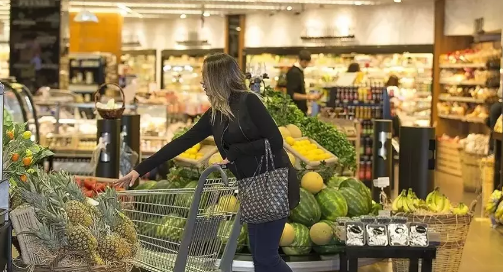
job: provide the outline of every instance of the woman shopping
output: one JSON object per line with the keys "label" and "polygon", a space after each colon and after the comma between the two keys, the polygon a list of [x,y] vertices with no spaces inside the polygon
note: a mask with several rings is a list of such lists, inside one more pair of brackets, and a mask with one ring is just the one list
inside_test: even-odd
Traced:
{"label": "woman shopping", "polygon": [[[245,77],[234,58],[226,54],[221,53],[208,56],[204,61],[202,76],[203,80],[202,85],[211,104],[211,108],[205,112],[197,123],[183,135],[169,143],[152,156],[141,163],[130,173],[118,180],[117,184],[124,186],[134,183],[136,179],[162,163],[175,157],[213,134],[218,149],[224,160],[221,164],[225,164],[238,180],[239,196],[243,221],[247,223],[255,272],[281,272],[292,271],[278,254],[279,243],[289,210],[294,208],[299,203],[299,184],[293,167],[283,146],[283,139],[274,121],[257,95],[247,91]],[[264,193],[257,193],[257,189],[267,186],[260,177],[264,177],[265,181],[283,184],[284,193],[268,196],[268,199],[263,199]],[[266,212],[258,212],[263,205],[252,205],[257,201],[267,201],[271,199],[278,201],[278,206],[268,205]],[[246,190],[242,190],[241,186],[248,186]]]}

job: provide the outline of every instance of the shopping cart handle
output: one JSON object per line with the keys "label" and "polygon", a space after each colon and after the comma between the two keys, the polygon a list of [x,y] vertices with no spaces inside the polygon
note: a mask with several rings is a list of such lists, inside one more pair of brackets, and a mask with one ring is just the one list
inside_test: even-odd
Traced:
{"label": "shopping cart handle", "polygon": [[227,175],[220,165],[216,164],[217,165],[213,165],[205,169],[201,175],[200,179],[202,180],[206,180],[209,175],[214,172],[219,171],[221,175],[222,182],[227,186],[229,185],[228,179]]}

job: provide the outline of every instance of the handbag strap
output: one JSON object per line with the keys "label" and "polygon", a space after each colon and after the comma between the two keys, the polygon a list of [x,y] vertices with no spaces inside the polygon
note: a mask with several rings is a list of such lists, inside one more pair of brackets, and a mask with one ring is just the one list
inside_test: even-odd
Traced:
{"label": "handbag strap", "polygon": [[261,172],[262,163],[264,162],[264,158],[265,158],[266,172],[269,172],[269,163],[271,166],[271,171],[274,171],[275,169],[274,159],[273,156],[269,141],[267,140],[269,139],[264,139],[265,150],[265,154],[262,156],[259,164],[254,174],[254,176],[255,176]]}

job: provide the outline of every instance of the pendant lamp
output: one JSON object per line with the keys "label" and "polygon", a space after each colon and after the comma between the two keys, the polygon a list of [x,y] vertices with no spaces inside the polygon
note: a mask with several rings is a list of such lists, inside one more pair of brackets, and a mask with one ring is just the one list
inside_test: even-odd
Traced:
{"label": "pendant lamp", "polygon": [[81,23],[82,22],[92,22],[97,23],[98,21],[98,19],[96,15],[88,10],[84,9],[83,9],[75,16],[74,21],[77,22]]}

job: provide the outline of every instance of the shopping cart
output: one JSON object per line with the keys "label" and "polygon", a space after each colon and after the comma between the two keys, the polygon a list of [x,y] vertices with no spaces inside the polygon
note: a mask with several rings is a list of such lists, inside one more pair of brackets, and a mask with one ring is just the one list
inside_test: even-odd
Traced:
{"label": "shopping cart", "polygon": [[[241,229],[236,194],[237,187],[235,180],[229,180],[220,166],[212,166],[204,170],[195,189],[171,189],[124,191],[119,193],[124,212],[136,225],[140,242],[140,247],[135,261],[135,265],[146,270],[156,272],[217,271],[232,272],[232,260],[233,260],[237,244],[237,238]],[[221,173],[221,179],[206,179],[215,170]],[[222,258],[218,267],[217,262],[222,252]],[[226,243],[225,251],[222,247]]]}

